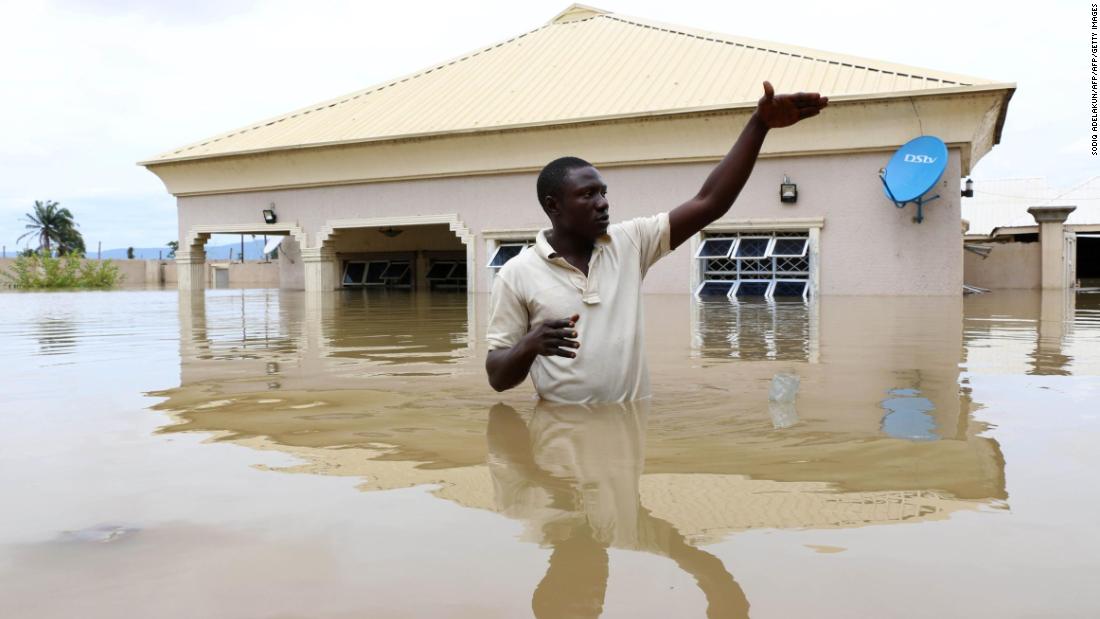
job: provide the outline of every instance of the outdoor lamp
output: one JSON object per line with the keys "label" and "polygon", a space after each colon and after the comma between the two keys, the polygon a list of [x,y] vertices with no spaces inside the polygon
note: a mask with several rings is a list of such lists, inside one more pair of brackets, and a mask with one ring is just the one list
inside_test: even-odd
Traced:
{"label": "outdoor lamp", "polygon": [[390,238],[396,237],[403,232],[403,230],[390,227],[378,230],[380,233]]}
{"label": "outdoor lamp", "polygon": [[791,182],[788,176],[784,175],[780,190],[780,196],[781,202],[788,203],[793,203],[797,201],[797,185]]}
{"label": "outdoor lamp", "polygon": [[263,217],[266,224],[272,224],[276,223],[277,219],[276,214],[274,210],[274,202],[271,205],[272,208],[263,210]]}
{"label": "outdoor lamp", "polygon": [[968,177],[965,182],[965,189],[961,193],[961,197],[973,197],[973,181]]}

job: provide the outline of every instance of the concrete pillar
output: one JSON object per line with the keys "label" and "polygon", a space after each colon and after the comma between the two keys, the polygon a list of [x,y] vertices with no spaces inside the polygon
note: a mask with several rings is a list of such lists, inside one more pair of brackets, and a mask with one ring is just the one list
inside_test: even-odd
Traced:
{"label": "concrete pillar", "polygon": [[1028,212],[1034,217],[1040,227],[1041,259],[1041,288],[1046,289],[1065,289],[1073,284],[1067,272],[1067,259],[1072,260],[1072,257],[1066,255],[1065,246],[1064,224],[1070,213],[1075,210],[1077,206],[1038,206],[1028,208]]}
{"label": "concrete pillar", "polygon": [[302,248],[301,253],[304,270],[304,287],[307,292],[328,292],[336,289],[338,284],[337,267],[334,253],[331,249],[323,248]]}
{"label": "concrete pillar", "polygon": [[182,291],[203,290],[207,284],[206,277],[205,250],[193,248],[189,251],[176,251],[178,289]]}
{"label": "concrete pillar", "polygon": [[430,289],[430,283],[426,276],[429,268],[429,261],[424,251],[417,250],[414,267],[415,284],[415,290],[420,291],[426,291]]}

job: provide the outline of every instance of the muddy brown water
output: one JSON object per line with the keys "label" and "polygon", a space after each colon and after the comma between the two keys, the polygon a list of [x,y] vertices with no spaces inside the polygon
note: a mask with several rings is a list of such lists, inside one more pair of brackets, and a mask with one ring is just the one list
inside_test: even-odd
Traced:
{"label": "muddy brown water", "polygon": [[[356,291],[316,298],[280,290],[217,290],[182,296],[171,290],[0,294],[0,485],[0,617],[928,617],[1091,617],[1100,615],[1100,506],[1097,452],[1100,420],[1100,296],[1004,292],[961,298],[825,298],[809,304],[700,302],[681,295],[646,298],[647,345],[654,396],[650,402],[582,407],[536,403],[529,385],[496,395],[483,377],[485,296]],[[798,376],[794,403],[768,401],[776,375]]]}

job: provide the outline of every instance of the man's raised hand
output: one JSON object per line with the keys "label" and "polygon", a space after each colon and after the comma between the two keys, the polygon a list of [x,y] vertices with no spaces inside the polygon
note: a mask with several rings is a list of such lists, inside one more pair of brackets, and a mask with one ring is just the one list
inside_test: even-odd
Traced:
{"label": "man's raised hand", "polygon": [[575,349],[579,348],[579,342],[574,339],[578,336],[574,326],[579,319],[579,314],[575,314],[569,318],[557,320],[548,320],[543,322],[525,336],[526,344],[539,355],[560,356],[570,358],[576,358]]}
{"label": "man's raised hand", "polygon": [[803,119],[817,115],[828,104],[828,99],[815,92],[811,93],[799,92],[793,94],[775,95],[774,90],[769,81],[763,81],[765,94],[759,99],[755,114],[768,128],[779,128],[792,125]]}

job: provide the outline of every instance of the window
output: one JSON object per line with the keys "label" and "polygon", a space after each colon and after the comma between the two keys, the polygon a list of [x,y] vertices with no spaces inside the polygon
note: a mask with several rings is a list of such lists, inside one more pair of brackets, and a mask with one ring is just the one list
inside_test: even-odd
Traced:
{"label": "window", "polygon": [[771,300],[807,299],[809,292],[810,259],[809,250],[809,234],[805,231],[766,232],[755,231],[743,233],[715,234],[704,238],[695,256],[700,263],[703,281],[696,290],[697,297],[710,297],[725,294],[732,299],[765,298]]}
{"label": "window", "polygon": [[383,274],[389,266],[389,261],[372,261],[367,263],[366,272],[362,285],[374,286],[385,285],[385,282],[382,277]]}
{"label": "window", "polygon": [[448,278],[456,266],[456,262],[446,261],[442,261],[438,262],[434,262],[430,267],[426,275],[426,279],[430,281],[435,280],[443,280]]}
{"label": "window", "polygon": [[464,290],[467,286],[467,266],[465,261],[447,260],[433,260],[425,277],[428,281],[432,290]]}
{"label": "window", "polygon": [[408,262],[391,262],[380,277],[383,280],[402,280],[408,272],[410,267]]}
{"label": "window", "polygon": [[773,298],[799,298],[806,299],[808,291],[808,280],[775,280],[772,287],[769,297]]}
{"label": "window", "polygon": [[506,241],[498,244],[496,249],[490,258],[488,264],[489,268],[495,270],[505,266],[503,265],[516,256],[524,249],[533,244],[533,241]]}
{"label": "window", "polygon": [[410,263],[404,260],[400,261],[375,260],[373,261],[349,261],[345,263],[342,279],[342,286],[411,286],[411,276]]}
{"label": "window", "polygon": [[345,265],[345,267],[342,281],[344,286],[351,285],[361,285],[366,269],[366,264],[362,262],[350,262]]}
{"label": "window", "polygon": [[736,244],[733,252],[732,257],[739,259],[743,259],[748,258],[753,259],[765,257],[771,244],[771,237],[741,237]]}
{"label": "window", "polygon": [[736,282],[727,280],[706,280],[697,288],[696,295],[702,297],[727,296],[730,290]]}
{"label": "window", "polygon": [[736,238],[711,238],[703,241],[696,255],[697,258],[723,258],[728,257],[733,246],[736,241]]}
{"label": "window", "polygon": [[769,280],[743,280],[737,282],[735,286],[730,290],[729,296],[737,298],[748,297],[767,297],[773,283]]}

